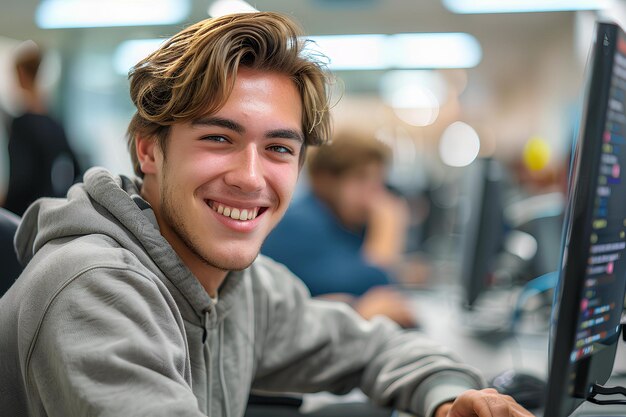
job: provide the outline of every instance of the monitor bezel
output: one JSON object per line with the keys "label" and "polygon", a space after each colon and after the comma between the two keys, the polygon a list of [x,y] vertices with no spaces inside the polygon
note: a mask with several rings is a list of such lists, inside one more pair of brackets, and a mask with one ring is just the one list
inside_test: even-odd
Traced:
{"label": "monitor bezel", "polygon": [[[570,357],[574,345],[580,303],[586,276],[586,267],[590,249],[591,227],[602,147],[602,134],[604,130],[613,71],[613,64],[618,36],[625,35],[615,23],[597,23],[589,66],[590,72],[587,79],[583,113],[584,118],[577,142],[571,175],[567,213],[564,220],[561,267],[555,295],[551,336],[549,375],[545,414],[554,417],[566,417],[588,398],[590,385],[605,383],[611,375],[619,334],[607,341],[607,347],[571,364]],[[569,392],[569,377],[574,367],[577,372],[574,393]]]}

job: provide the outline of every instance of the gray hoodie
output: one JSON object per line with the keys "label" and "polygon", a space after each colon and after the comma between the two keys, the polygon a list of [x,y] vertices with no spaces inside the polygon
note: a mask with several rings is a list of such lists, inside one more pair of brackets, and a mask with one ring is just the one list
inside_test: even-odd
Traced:
{"label": "gray hoodie", "polygon": [[114,176],[100,168],[86,172],[84,183],[73,186],[66,199],[41,199],[24,214],[15,242],[21,262],[28,266],[0,303],[0,416],[211,416],[242,417],[250,390],[345,393],[358,387],[378,404],[412,412],[419,416],[431,416],[435,407],[466,389],[482,387],[483,379],[471,369],[456,362],[448,351],[430,342],[419,333],[402,331],[383,317],[367,323],[345,305],[311,299],[303,284],[280,264],[260,255],[247,270],[229,273],[219,292],[219,301],[215,303],[161,235],[151,207],[139,197],[140,182]]}

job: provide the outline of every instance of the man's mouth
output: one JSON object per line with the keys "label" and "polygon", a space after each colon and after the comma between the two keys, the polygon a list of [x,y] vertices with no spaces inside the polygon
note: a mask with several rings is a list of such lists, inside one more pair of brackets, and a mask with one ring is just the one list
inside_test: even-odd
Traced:
{"label": "man's mouth", "polygon": [[208,206],[213,210],[219,214],[232,219],[242,221],[247,221],[255,219],[259,215],[263,213],[268,207],[249,207],[245,208],[228,206],[214,201],[207,201]]}

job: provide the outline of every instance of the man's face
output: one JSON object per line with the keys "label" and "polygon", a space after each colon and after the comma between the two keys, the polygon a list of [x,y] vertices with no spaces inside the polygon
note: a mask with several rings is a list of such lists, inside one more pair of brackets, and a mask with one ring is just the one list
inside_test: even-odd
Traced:
{"label": "man's face", "polygon": [[378,195],[384,191],[384,186],[385,172],[383,164],[378,162],[371,162],[343,175],[335,179],[334,192],[334,202],[335,209],[342,223],[350,227],[359,227],[365,225],[369,217],[372,205],[376,203]]}
{"label": "man's face", "polygon": [[155,163],[159,192],[159,207],[155,209],[162,233],[193,272],[206,267],[224,270],[239,270],[248,267],[256,257],[265,238],[282,217],[290,201],[299,173],[299,157],[303,143],[301,97],[295,85],[286,75],[242,69],[238,73],[234,88],[224,107],[215,113],[191,122],[176,124],[171,127],[165,158],[155,149]]}

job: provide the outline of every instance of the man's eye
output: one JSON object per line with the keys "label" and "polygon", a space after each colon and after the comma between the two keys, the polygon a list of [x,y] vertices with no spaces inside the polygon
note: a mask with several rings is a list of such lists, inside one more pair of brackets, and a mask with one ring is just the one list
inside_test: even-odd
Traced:
{"label": "man's eye", "polygon": [[215,142],[220,143],[224,143],[228,142],[228,139],[223,136],[215,135],[208,135],[210,136],[205,136],[201,138],[202,140]]}
{"label": "man's eye", "polygon": [[274,145],[269,147],[268,148],[268,149],[274,152],[285,154],[294,155],[294,151],[287,147],[280,145]]}

